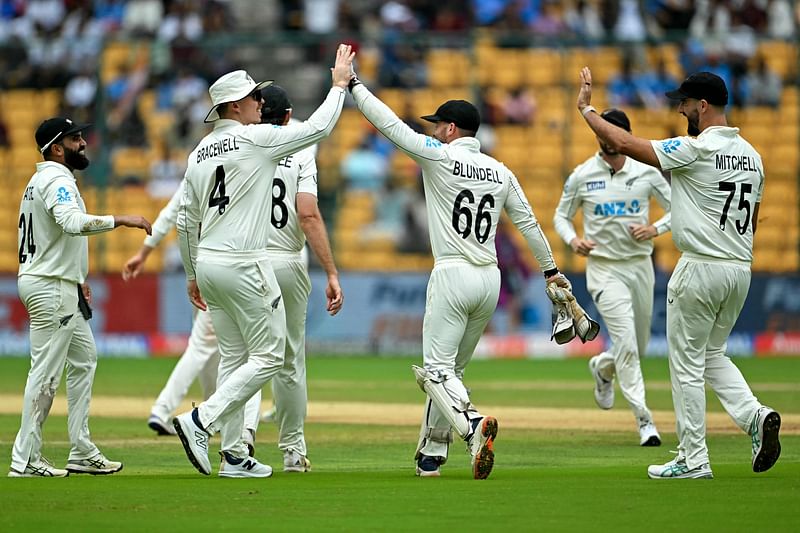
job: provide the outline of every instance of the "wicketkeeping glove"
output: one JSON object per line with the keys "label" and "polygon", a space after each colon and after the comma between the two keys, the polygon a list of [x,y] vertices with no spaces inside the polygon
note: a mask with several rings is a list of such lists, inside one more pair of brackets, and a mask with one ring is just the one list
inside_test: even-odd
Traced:
{"label": "wicketkeeping glove", "polygon": [[556,283],[552,282],[547,284],[546,289],[546,293],[553,304],[553,327],[551,340],[555,340],[559,344],[564,344],[573,339],[576,335],[571,305],[569,303],[570,292],[564,288],[559,287]]}
{"label": "wicketkeeping glove", "polygon": [[577,301],[571,291],[559,286],[551,281],[546,288],[546,293],[553,303],[554,307],[554,318],[553,333],[551,339],[555,339],[558,344],[563,344],[570,341],[576,334],[584,342],[592,340],[599,334],[599,324],[590,317]]}

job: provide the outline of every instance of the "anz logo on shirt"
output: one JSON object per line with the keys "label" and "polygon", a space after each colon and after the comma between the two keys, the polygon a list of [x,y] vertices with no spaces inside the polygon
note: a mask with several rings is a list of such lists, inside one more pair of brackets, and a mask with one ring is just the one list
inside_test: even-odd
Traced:
{"label": "anz logo on shirt", "polygon": [[65,187],[59,187],[57,191],[56,199],[57,203],[61,204],[65,203],[69,203],[72,201],[70,193]]}
{"label": "anz logo on shirt", "polygon": [[594,215],[603,217],[622,216],[637,214],[641,211],[640,201],[635,199],[629,202],[622,201],[599,203],[595,206]]}

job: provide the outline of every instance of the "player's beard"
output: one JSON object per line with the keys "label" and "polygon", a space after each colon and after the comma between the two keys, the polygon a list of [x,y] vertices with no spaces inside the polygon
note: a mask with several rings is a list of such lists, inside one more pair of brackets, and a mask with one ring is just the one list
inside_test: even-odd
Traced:
{"label": "player's beard", "polygon": [[688,135],[694,137],[698,136],[701,132],[699,128],[699,113],[696,109],[691,111],[686,115],[687,121],[687,131]]}
{"label": "player's beard", "polygon": [[81,149],[85,151],[85,147],[78,150],[72,150],[64,146],[64,160],[66,165],[72,169],[83,170],[88,167],[90,162],[84,153],[80,152]]}

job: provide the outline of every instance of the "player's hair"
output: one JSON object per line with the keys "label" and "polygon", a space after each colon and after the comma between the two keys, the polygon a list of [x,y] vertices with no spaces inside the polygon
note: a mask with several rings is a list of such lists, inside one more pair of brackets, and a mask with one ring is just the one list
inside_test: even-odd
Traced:
{"label": "player's hair", "polygon": [[284,124],[288,112],[284,112],[281,116],[269,115],[271,116],[266,116],[262,113],[262,124],[271,124],[280,126]]}
{"label": "player's hair", "polygon": [[475,131],[464,129],[457,127],[457,129],[460,133],[462,137],[475,137],[477,132]]}

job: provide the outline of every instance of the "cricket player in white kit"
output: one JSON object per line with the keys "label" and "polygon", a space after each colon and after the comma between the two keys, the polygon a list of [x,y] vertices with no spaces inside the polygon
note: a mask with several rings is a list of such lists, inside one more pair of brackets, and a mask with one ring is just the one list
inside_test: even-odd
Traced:
{"label": "cricket player in white kit", "polygon": [[[204,399],[208,399],[216,389],[219,361],[219,351],[217,339],[209,312],[195,309],[192,328],[186,349],[176,364],[167,381],[152,407],[147,426],[160,435],[176,435],[169,418],[184,399],[193,381],[199,379]],[[123,279],[127,281],[138,276],[151,252],[175,226],[181,199],[183,195],[183,180],[167,205],[163,208],[154,222],[152,234],[146,237],[138,252],[125,263],[122,274]],[[242,437],[252,455],[254,443],[254,436],[258,426],[260,406],[260,395],[256,395],[246,403],[244,413],[244,428]]]}
{"label": "cricket player in white kit", "polygon": [[[639,443],[643,446],[659,446],[661,441],[650,411],[646,405],[644,381],[639,358],[644,355],[650,336],[653,303],[654,275],[652,260],[652,238],[670,230],[670,186],[658,170],[617,152],[600,140],[600,151],[576,168],[567,180],[554,217],[555,228],[561,237],[577,254],[588,257],[586,273],[588,290],[604,320],[611,339],[611,348],[590,359],[589,366],[595,381],[594,395],[597,405],[604,410],[612,408],[614,401],[613,377],[618,376],[621,391],[631,407],[639,429]],[[630,132],[630,121],[623,111],[609,108],[600,115],[605,120]],[[668,212],[660,219],[650,225],[649,210],[651,196]],[[582,238],[578,237],[572,221],[578,209],[582,210],[584,225]]]}
{"label": "cricket player in white kit", "polygon": [[673,399],[679,443],[677,456],[666,464],[649,466],[648,475],[652,479],[713,478],[705,437],[705,385],[707,381],[734,422],[751,436],[753,471],[762,472],[772,467],[780,456],[779,430],[781,422],[779,414],[756,399],[740,371],[725,354],[728,338],[747,296],[753,252],[753,240],[764,183],[764,170],[760,155],[739,134],[738,128],[728,127],[724,111],[729,96],[723,80],[712,73],[702,72],[690,75],[677,90],[669,92],[666,96],[681,101],[677,110],[687,118],[687,136],[655,141],[641,140],[601,119],[591,105],[591,72],[585,67],[581,72],[581,87],[576,104],[589,125],[601,140],[621,153],[658,168],[672,171],[672,236],[682,255],[668,285],[667,306],[667,330]]}
{"label": "cricket player in white kit", "polygon": [[352,95],[359,109],[370,123],[421,166],[424,185],[432,248],[435,264],[429,281],[423,327],[423,368],[413,367],[418,383],[428,396],[415,458],[417,476],[438,476],[447,458],[452,427],[466,443],[472,460],[473,478],[483,479],[489,476],[494,462],[493,444],[498,428],[496,418],[482,415],[472,403],[462,380],[477,343],[496,307],[500,283],[494,239],[501,210],[505,209],[509,217],[525,237],[547,279],[567,288],[570,282],[558,271],[548,243],[514,174],[500,162],[482,153],[476,135],[481,117],[473,104],[462,100],[451,100],[441,105],[436,113],[421,118],[435,123],[433,137],[415,133],[353,76],[350,86]]}
{"label": "cricket player in white kit", "polygon": [[[275,410],[275,419],[279,428],[279,448],[283,453],[284,471],[303,472],[310,468],[304,434],[304,423],[307,410],[307,394],[305,352],[306,315],[311,284],[303,251],[307,239],[327,277],[326,294],[328,311],[332,316],[338,313],[343,303],[343,296],[325,225],[317,204],[317,186],[316,145],[280,159],[273,184],[272,197],[271,232],[267,249],[283,299],[286,317],[287,333],[283,368],[277,373],[271,383]],[[262,122],[283,126],[297,122],[291,119],[292,105],[285,90],[278,86],[272,85],[263,90]]]}
{"label": "cricket player in white kit", "polygon": [[247,448],[241,440],[244,404],[270,379],[283,368],[286,334],[284,305],[267,251],[272,204],[264,199],[270,197],[277,163],[283,158],[318,142],[331,132],[341,112],[354,54],[349,45],[339,45],[332,71],[333,85],[322,105],[305,122],[282,127],[260,124],[262,100],[259,90],[270,83],[257,84],[242,70],[223,75],[208,89],[214,106],[206,120],[216,121],[214,131],[205,137],[190,155],[185,180],[185,188],[177,223],[190,300],[198,309],[209,309],[219,343],[220,362],[217,392],[196,408],[175,418],[173,422],[190,462],[203,474],[210,475],[211,465],[208,456],[208,437],[219,431],[222,437],[222,463],[219,474],[224,477],[269,477],[273,469],[247,456]]}
{"label": "cricket player in white kit", "polygon": [[[150,234],[151,228],[147,219],[136,215],[102,216],[87,214],[73,171],[88,168],[89,161],[85,154],[86,143],[81,134],[88,126],[63,118],[51,118],[43,122],[35,131],[35,139],[45,161],[37,164],[36,172],[27,185],[20,204],[19,219],[19,257],[18,288],[20,297],[30,316],[31,365],[24,393],[21,426],[14,443],[9,477],[65,477],[70,473],[111,474],[122,469],[122,462],[108,460],[92,441],[88,426],[89,411],[97,354],[93,335],[88,321],[91,316],[91,292],[86,280],[88,273],[88,235],[98,234],[122,226],[141,228]],[[71,447],[66,469],[58,469],[41,456],[42,427],[48,415],[65,367],[68,414],[68,430]]]}

